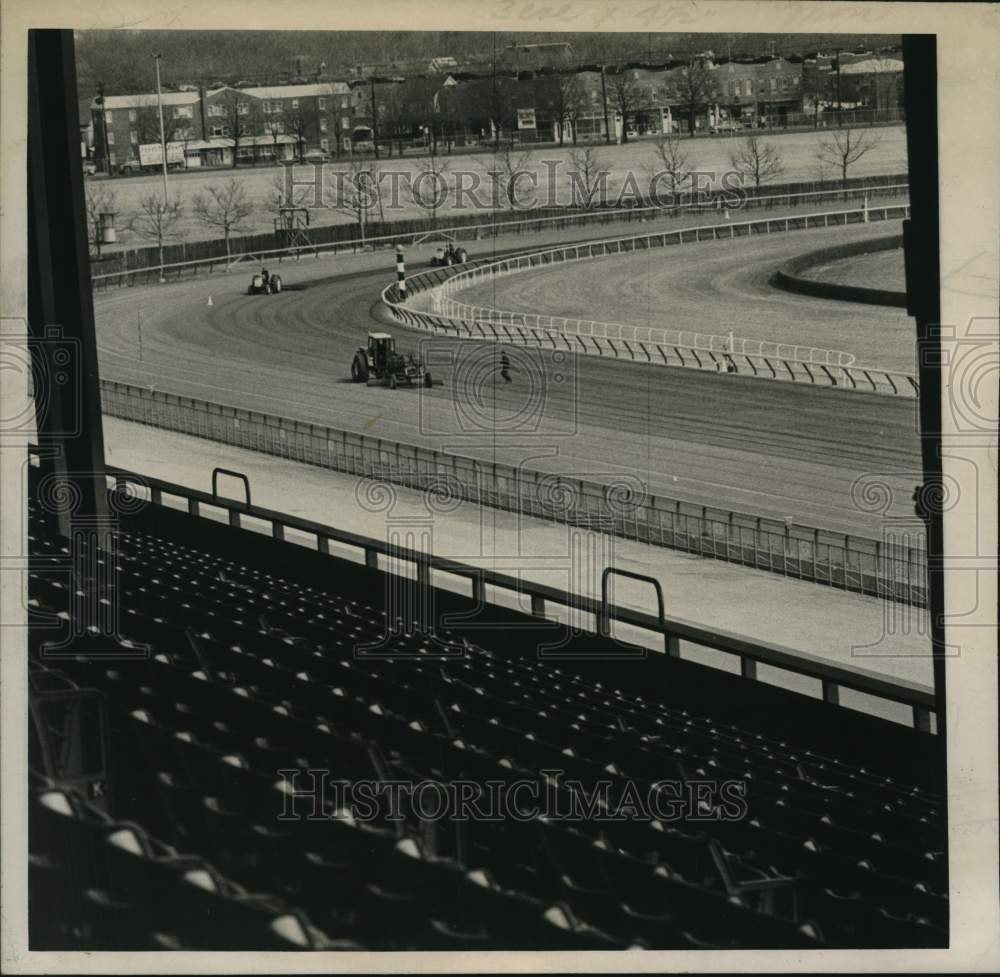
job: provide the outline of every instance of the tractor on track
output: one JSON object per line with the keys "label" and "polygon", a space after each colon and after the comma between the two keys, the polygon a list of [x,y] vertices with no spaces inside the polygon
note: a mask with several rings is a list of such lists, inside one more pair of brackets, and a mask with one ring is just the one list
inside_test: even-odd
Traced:
{"label": "tractor on track", "polygon": [[411,386],[422,383],[426,387],[432,387],[432,378],[422,362],[411,353],[403,354],[396,351],[394,338],[388,333],[368,333],[368,348],[359,348],[354,355],[351,366],[351,377],[354,382],[364,382],[369,386],[379,384],[395,389],[400,384]]}
{"label": "tractor on track", "polygon": [[437,248],[435,253],[430,262],[432,267],[450,266],[458,264],[465,264],[468,259],[468,253],[464,248],[456,247],[453,242],[450,242]]}
{"label": "tractor on track", "polygon": [[280,293],[282,290],[282,281],[280,276],[276,274],[269,274],[265,269],[260,273],[254,274],[248,287],[247,292],[248,295],[264,294],[267,295]]}

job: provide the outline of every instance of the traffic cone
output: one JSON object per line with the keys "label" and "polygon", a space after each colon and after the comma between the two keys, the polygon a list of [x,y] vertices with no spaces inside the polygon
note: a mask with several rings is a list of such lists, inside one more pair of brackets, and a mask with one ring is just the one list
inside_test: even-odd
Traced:
{"label": "traffic cone", "polygon": [[213,302],[211,294],[208,298],[207,305],[209,307],[213,307]]}

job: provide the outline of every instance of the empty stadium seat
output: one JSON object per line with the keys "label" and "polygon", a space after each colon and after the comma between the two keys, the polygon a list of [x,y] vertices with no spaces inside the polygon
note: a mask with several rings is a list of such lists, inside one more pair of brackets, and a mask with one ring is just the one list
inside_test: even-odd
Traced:
{"label": "empty stadium seat", "polygon": [[[520,628],[513,644],[500,632],[446,623],[447,610],[469,610],[457,596],[443,597],[433,635],[388,613],[378,572],[165,510],[124,518],[107,561],[118,574],[110,587],[75,574],[70,546],[33,510],[30,521],[30,658],[35,696],[58,688],[98,696],[107,717],[107,795],[99,804],[53,776],[49,753],[33,752],[30,882],[33,946],[82,948],[119,947],[124,932],[131,948],[601,949],[947,945],[947,878],[940,766],[910,755],[933,746],[920,734],[892,730],[858,756],[858,739],[885,726],[818,705],[811,725],[797,722],[807,707],[787,693],[738,682],[658,655],[629,664],[545,660],[533,650],[553,637],[552,626],[497,608],[495,613]],[[591,813],[432,823],[380,795],[369,818],[356,816],[335,790],[321,796],[312,777],[318,771],[342,785],[408,782],[529,784],[558,811]],[[678,816],[611,816],[618,805],[665,782],[689,791],[698,782],[713,784]],[[745,815],[729,818],[718,785],[729,780],[744,786]],[[93,623],[100,599],[118,616],[110,633]],[[59,919],[46,921],[37,906],[59,904]],[[397,657],[366,656],[379,643]],[[584,637],[580,648],[589,654],[600,639]],[[599,783],[607,790],[595,805],[591,793]],[[787,722],[772,706],[788,702]]]}

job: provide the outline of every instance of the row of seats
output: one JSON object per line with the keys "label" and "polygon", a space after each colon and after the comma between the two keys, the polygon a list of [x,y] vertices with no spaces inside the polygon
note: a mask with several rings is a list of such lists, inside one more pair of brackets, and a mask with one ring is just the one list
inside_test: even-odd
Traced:
{"label": "row of seats", "polygon": [[[947,916],[942,799],[938,791],[837,756],[617,686],[613,671],[557,666],[500,640],[493,650],[451,626],[427,630],[388,613],[381,593],[361,597],[346,586],[320,587],[274,573],[220,548],[163,538],[146,526],[117,534],[113,553],[93,555],[85,578],[67,573],[70,546],[33,517],[30,590],[33,660],[103,694],[108,709],[113,822],[200,860],[242,913],[249,892],[267,892],[274,901],[239,932],[263,945],[345,945],[381,949],[558,948],[945,945]],[[347,782],[530,783],[559,810],[570,810],[602,783],[607,793],[589,817],[429,823],[409,810],[396,818],[382,797],[367,821],[329,802],[312,818],[282,818],[315,800],[289,793],[313,769]],[[691,805],[684,818],[614,817],[615,810],[664,781],[677,785]],[[136,897],[107,868],[90,889],[136,910]],[[200,946],[214,937],[195,928],[190,937],[164,926],[130,931]],[[94,624],[102,607],[118,615],[115,635]],[[51,860],[57,881],[60,856],[44,842],[36,857]],[[105,928],[78,939],[95,946],[112,936]],[[717,785],[738,784],[745,811]],[[34,807],[50,817],[51,790]],[[77,914],[95,904],[87,897],[75,900]]]}

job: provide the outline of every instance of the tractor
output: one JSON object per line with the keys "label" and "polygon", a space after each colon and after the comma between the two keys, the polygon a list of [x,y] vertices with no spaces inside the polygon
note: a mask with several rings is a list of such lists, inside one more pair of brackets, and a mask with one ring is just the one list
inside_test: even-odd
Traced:
{"label": "tractor", "polygon": [[428,388],[432,386],[432,378],[422,362],[410,354],[396,353],[394,337],[386,333],[369,333],[367,349],[362,347],[356,351],[351,366],[351,374],[353,382],[364,382],[368,385],[377,384],[386,384],[393,390],[401,383],[411,386],[419,382]]}
{"label": "tractor", "polygon": [[468,253],[464,248],[456,247],[453,242],[449,242],[445,245],[437,248],[435,254],[431,259],[431,267],[449,266],[457,264],[465,264],[468,259]]}
{"label": "tractor", "polygon": [[272,274],[265,277],[264,273],[258,273],[253,275],[247,290],[248,295],[264,294],[267,295],[280,293],[282,290],[282,282],[280,276],[276,274]]}

